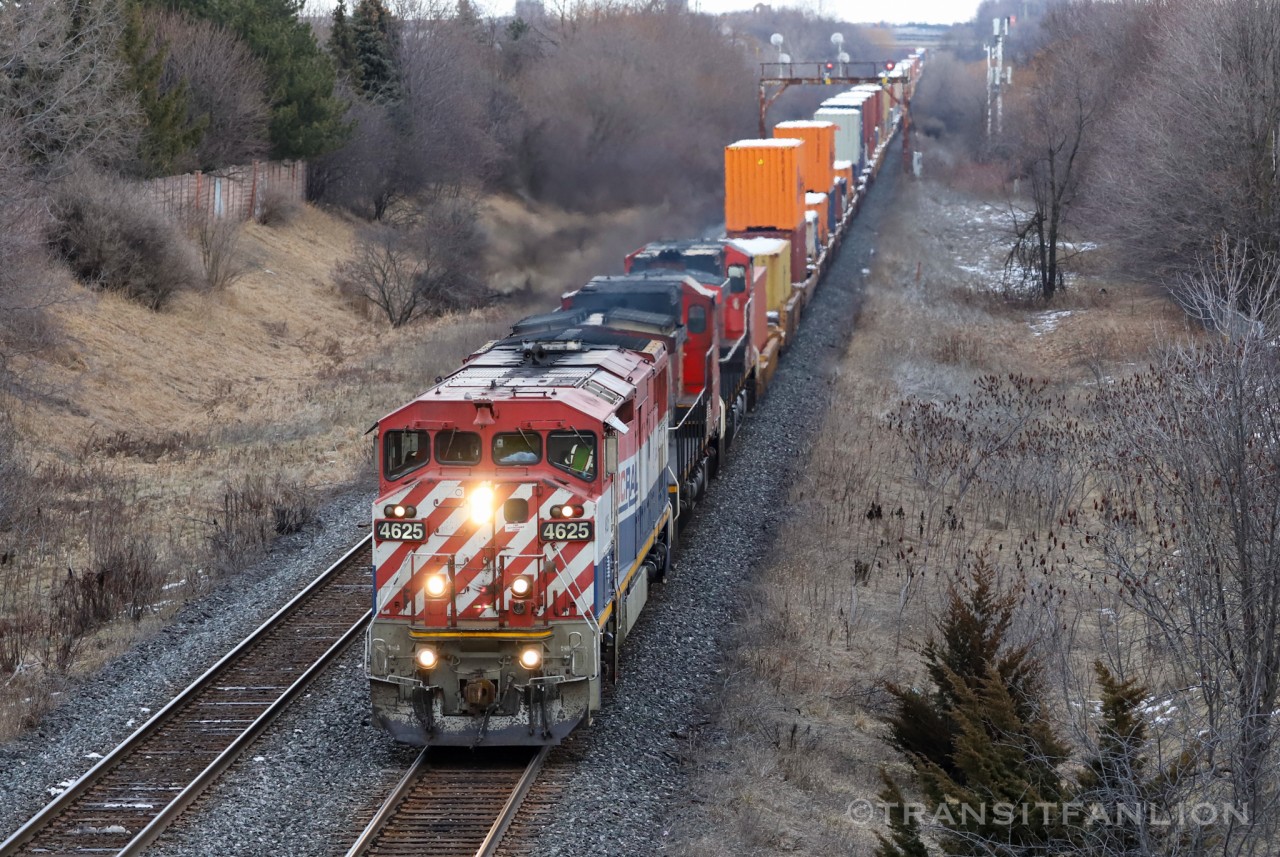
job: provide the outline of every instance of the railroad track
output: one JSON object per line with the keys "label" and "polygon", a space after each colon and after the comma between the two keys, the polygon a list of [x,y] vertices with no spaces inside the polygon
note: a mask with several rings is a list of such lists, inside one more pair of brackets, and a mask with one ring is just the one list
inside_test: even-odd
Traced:
{"label": "railroad track", "polygon": [[534,750],[512,748],[490,754],[464,751],[424,750],[346,853],[349,857],[492,857],[537,777],[551,747]]}
{"label": "railroad track", "polygon": [[0,844],[0,855],[140,854],[209,784],[213,782],[292,700],[363,631],[370,618],[370,538],[364,539],[65,791]]}

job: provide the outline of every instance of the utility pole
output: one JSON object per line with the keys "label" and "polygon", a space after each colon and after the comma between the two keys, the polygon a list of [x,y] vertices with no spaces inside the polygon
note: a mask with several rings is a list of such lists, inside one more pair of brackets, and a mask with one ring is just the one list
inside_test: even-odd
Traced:
{"label": "utility pole", "polygon": [[[998,136],[1002,132],[1003,91],[1006,76],[1003,61],[1003,42],[1008,33],[1009,17],[993,19],[993,44],[985,46],[987,59],[987,135],[991,137],[994,114],[995,131]],[[1011,68],[1007,78],[1011,83]]]}

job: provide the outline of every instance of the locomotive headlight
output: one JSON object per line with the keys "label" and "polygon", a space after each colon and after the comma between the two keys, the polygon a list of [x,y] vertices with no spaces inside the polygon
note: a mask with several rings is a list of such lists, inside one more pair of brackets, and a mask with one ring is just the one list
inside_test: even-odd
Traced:
{"label": "locomotive headlight", "polygon": [[407,508],[402,505],[396,505],[393,509],[393,516],[397,518],[402,518],[406,516],[407,512]]}
{"label": "locomotive headlight", "polygon": [[541,665],[543,656],[542,651],[540,647],[529,647],[521,651],[519,655],[519,661],[521,666],[530,671],[538,669]]}
{"label": "locomotive headlight", "polygon": [[511,590],[513,595],[518,598],[524,598],[531,594],[533,587],[533,582],[531,578],[527,576],[520,576],[513,579],[511,585]]}
{"label": "locomotive headlight", "polygon": [[448,589],[448,580],[446,575],[439,573],[428,575],[425,585],[425,590],[427,595],[432,598],[439,598],[444,596]]}
{"label": "locomotive headlight", "polygon": [[417,649],[415,656],[415,661],[418,667],[424,670],[431,670],[437,665],[439,660],[437,652],[434,649],[427,647]]}
{"label": "locomotive headlight", "polygon": [[470,512],[472,521],[477,524],[486,524],[493,518],[494,510],[494,491],[489,485],[481,485],[473,490],[469,497]]}

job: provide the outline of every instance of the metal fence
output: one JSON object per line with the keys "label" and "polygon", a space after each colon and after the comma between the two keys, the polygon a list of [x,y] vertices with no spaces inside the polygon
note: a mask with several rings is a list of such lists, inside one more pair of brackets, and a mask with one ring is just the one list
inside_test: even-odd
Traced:
{"label": "metal fence", "polygon": [[143,194],[176,218],[195,220],[204,219],[233,219],[243,221],[260,218],[267,200],[286,202],[303,202],[306,194],[306,163],[301,161],[255,162],[251,164],[231,167],[208,173],[199,172],[150,180],[142,183]]}

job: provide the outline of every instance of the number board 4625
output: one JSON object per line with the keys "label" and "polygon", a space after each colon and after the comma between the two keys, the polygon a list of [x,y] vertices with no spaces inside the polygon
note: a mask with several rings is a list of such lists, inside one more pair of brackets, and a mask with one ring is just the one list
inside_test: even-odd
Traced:
{"label": "number board 4625", "polygon": [[412,541],[417,542],[424,541],[426,537],[425,526],[422,521],[378,520],[375,523],[375,535],[379,541]]}
{"label": "number board 4625", "polygon": [[593,537],[593,523],[589,521],[546,521],[541,525],[540,534],[540,539],[545,542],[558,541],[590,541]]}

